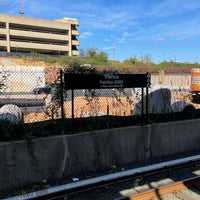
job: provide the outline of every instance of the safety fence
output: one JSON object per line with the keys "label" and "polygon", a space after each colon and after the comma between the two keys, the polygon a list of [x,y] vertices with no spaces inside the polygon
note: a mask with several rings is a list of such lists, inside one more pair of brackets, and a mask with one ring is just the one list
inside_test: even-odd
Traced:
{"label": "safety fence", "polygon": [[[58,69],[54,70],[54,78],[52,81],[52,75],[49,71],[45,71],[44,68],[19,68],[15,67],[15,69],[1,69],[0,76],[0,106],[2,107],[8,104],[13,104],[19,107],[23,115],[23,121],[26,123],[38,122],[53,119],[63,119],[75,117],[76,118],[82,118],[98,116],[131,116],[135,114],[141,115],[141,106],[142,97],[141,88],[120,88],[98,89],[77,89],[73,91],[64,89],[64,81],[61,74],[62,70]],[[155,105],[149,107],[151,114],[156,112],[161,113],[169,112],[171,104],[171,100],[180,99],[186,101],[188,100],[187,90],[182,91],[173,89],[173,95],[171,92],[168,97],[163,89],[157,97],[159,101],[158,106],[160,108],[155,108]],[[144,92],[145,98],[149,96]],[[73,98],[73,104],[71,103]],[[0,112],[1,114],[1,107]]]}
{"label": "safety fence", "polygon": [[9,69],[1,70],[0,77],[1,86],[0,91],[0,105],[1,107],[8,104],[13,104],[19,107],[23,114],[23,119],[25,123],[37,122],[52,119],[71,118],[73,113],[75,118],[109,115],[122,116],[129,116],[133,114],[134,104],[133,92],[131,88],[116,89],[82,89],[74,90],[73,98],[74,102],[74,110],[72,110],[72,91],[61,88],[61,81],[60,76],[61,70],[56,70],[56,75],[57,77],[55,81],[49,82],[51,74],[42,69],[33,69],[29,70],[20,68],[20,69]]}

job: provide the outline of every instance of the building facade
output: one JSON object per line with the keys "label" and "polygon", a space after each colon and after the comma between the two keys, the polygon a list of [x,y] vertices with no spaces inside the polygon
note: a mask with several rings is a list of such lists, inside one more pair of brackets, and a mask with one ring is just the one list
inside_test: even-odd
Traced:
{"label": "building facade", "polygon": [[35,52],[43,54],[58,55],[78,56],[79,52],[77,48],[79,45],[79,41],[76,39],[79,35],[79,31],[76,29],[79,24],[78,19],[64,18],[53,21],[33,18],[29,18],[22,16],[14,16],[10,15],[0,14],[0,51],[7,52],[21,52],[26,53]]}

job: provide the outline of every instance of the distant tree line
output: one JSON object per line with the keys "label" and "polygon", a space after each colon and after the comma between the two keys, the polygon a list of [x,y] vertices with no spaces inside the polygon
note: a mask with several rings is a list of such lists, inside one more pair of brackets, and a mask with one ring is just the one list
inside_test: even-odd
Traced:
{"label": "distant tree line", "polygon": [[81,66],[87,64],[93,67],[97,68],[102,71],[115,71],[123,73],[129,73],[148,72],[155,73],[161,70],[165,70],[165,72],[170,73],[190,73],[192,67],[199,67],[199,63],[195,62],[196,63],[183,63],[172,61],[174,60],[168,61],[163,61],[158,64],[154,63],[149,55],[144,55],[139,58],[137,56],[133,56],[122,61],[114,60],[108,60],[108,54],[95,48],[91,48],[86,50],[80,50],[80,56],[49,56],[43,57],[39,54],[34,52],[28,57],[23,58],[36,61],[44,61],[47,65],[65,66],[69,66],[73,64]]}

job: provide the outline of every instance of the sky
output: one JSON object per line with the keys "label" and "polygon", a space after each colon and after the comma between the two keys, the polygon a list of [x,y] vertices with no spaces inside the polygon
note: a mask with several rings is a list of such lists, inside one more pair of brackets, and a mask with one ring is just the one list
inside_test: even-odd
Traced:
{"label": "sky", "polygon": [[136,56],[139,61],[145,56],[149,56],[154,63],[159,63],[163,61],[188,62],[191,63],[200,62],[200,1],[198,0],[110,0],[20,0],[5,0],[0,0],[0,13],[14,15],[18,15],[21,8],[25,17],[39,18],[49,20],[59,19],[64,17],[71,18],[75,18],[80,22],[77,28],[80,33],[78,39],[80,42],[79,50],[85,50],[93,48],[107,53],[109,59],[122,61]]}

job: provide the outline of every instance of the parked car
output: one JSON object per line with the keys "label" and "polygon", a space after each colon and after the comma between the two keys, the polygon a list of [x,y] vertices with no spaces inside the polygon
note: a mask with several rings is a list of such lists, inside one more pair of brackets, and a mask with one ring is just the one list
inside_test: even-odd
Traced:
{"label": "parked car", "polygon": [[53,84],[47,84],[43,87],[40,87],[34,88],[32,92],[34,93],[32,94],[50,94],[52,89]]}

